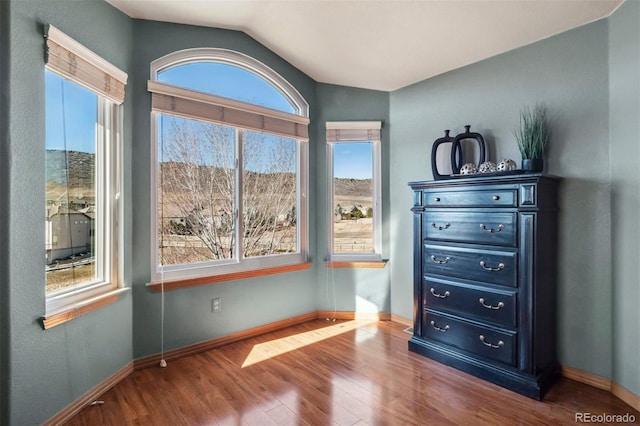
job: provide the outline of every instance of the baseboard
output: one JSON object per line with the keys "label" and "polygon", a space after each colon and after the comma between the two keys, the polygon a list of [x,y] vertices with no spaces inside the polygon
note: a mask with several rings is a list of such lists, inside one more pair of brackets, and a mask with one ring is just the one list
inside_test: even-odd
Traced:
{"label": "baseboard", "polygon": [[612,380],[593,374],[571,367],[565,366],[561,366],[561,375],[566,378],[580,382],[597,388],[611,392],[612,388]]}
{"label": "baseboard", "polygon": [[613,382],[611,391],[613,395],[614,395],[635,409],[635,410],[640,411],[640,397],[617,383]]}
{"label": "baseboard", "polygon": [[611,380],[603,377],[570,367],[562,366],[561,371],[562,376],[609,392],[636,410],[640,411],[640,397],[622,386]]}
{"label": "baseboard", "polygon": [[[164,357],[165,361],[174,360],[206,351],[225,345],[288,327],[310,321],[318,318],[318,312],[308,313],[278,321],[235,333],[176,349],[165,352]],[[137,370],[159,365],[162,357],[161,354],[157,354],[134,360],[134,369]]]}
{"label": "baseboard", "polygon": [[387,321],[391,321],[391,315],[388,313],[369,313],[346,311],[317,311],[317,319],[355,320]]}
{"label": "baseboard", "polygon": [[397,323],[406,327],[412,327],[415,325],[414,324],[412,319],[408,319],[397,315],[391,314],[391,321],[395,323]]}
{"label": "baseboard", "polygon": [[101,383],[97,385],[81,397],[55,415],[44,423],[44,426],[55,426],[64,424],[88,405],[114,386],[127,377],[134,371],[134,365],[132,361],[122,368]]}

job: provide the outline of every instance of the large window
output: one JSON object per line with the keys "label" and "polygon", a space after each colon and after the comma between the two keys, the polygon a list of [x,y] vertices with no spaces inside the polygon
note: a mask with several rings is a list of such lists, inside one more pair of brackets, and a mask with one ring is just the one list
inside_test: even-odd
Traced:
{"label": "large window", "polygon": [[153,147],[152,162],[152,211],[156,212],[152,233],[152,280],[190,278],[304,263],[307,255],[307,219],[308,106],[296,90],[273,70],[243,54],[221,49],[194,49],[174,53],[153,62],[149,90],[152,94]]}
{"label": "large window", "polygon": [[330,202],[329,217],[330,229],[328,246],[331,260],[361,261],[370,261],[381,260],[381,189],[380,134],[381,122],[326,122],[328,153],[329,198]]}
{"label": "large window", "polygon": [[55,28],[49,26],[47,36],[47,60],[45,72],[46,160],[45,169],[45,266],[47,305],[47,314],[71,308],[77,303],[106,293],[118,287],[117,238],[119,155],[121,116],[120,105],[124,98],[124,86],[126,75]]}

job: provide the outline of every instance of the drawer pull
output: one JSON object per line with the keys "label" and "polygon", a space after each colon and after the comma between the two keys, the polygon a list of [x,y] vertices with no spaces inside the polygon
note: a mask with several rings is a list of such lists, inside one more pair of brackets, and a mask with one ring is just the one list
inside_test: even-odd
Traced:
{"label": "drawer pull", "polygon": [[480,228],[483,230],[491,233],[495,233],[500,232],[504,229],[504,225],[500,223],[496,229],[492,228],[485,228],[487,227],[483,224],[480,224]]}
{"label": "drawer pull", "polygon": [[434,263],[441,264],[445,264],[449,262],[451,260],[449,256],[445,257],[443,260],[439,260],[433,255],[432,254],[431,259]]}
{"label": "drawer pull", "polygon": [[441,332],[445,332],[449,330],[449,325],[445,325],[445,327],[443,328],[441,328],[435,325],[435,321],[431,321],[430,323],[434,329]]}
{"label": "drawer pull", "polygon": [[498,195],[493,195],[492,198],[494,201],[498,201],[500,198],[500,196]]}
{"label": "drawer pull", "polygon": [[487,309],[498,310],[504,307],[504,303],[502,302],[500,302],[496,305],[498,306],[487,305],[484,298],[480,298],[479,301],[479,303]]}
{"label": "drawer pull", "polygon": [[[450,292],[448,290],[443,294],[436,293],[434,288],[430,288],[430,293],[434,296],[438,298],[446,298],[450,296]],[[433,325],[433,322],[432,323]]]}
{"label": "drawer pull", "polygon": [[484,335],[480,335],[479,338],[484,345],[495,349],[499,348],[502,346],[504,346],[504,342],[502,340],[498,341],[498,343],[499,344],[495,345],[489,342],[486,342],[485,339]]}
{"label": "drawer pull", "polygon": [[499,271],[505,268],[505,264],[503,263],[499,263],[497,267],[493,267],[487,266],[486,265],[484,261],[480,261],[480,266],[485,270],[494,272]]}
{"label": "drawer pull", "polygon": [[436,229],[439,230],[441,230],[449,228],[451,226],[450,223],[446,223],[442,226],[439,226],[434,223],[432,223],[431,226]]}
{"label": "drawer pull", "polygon": [[436,202],[440,202],[441,200],[441,198],[439,197],[435,197],[434,200]]}

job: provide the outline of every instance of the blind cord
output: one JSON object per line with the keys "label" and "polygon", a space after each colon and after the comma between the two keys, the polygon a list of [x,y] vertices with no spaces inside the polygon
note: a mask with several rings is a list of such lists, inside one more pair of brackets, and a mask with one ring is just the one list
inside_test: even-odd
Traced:
{"label": "blind cord", "polygon": [[[162,207],[159,228],[161,235],[160,260],[161,296],[161,354],[160,367],[164,368],[167,367],[167,363],[164,357],[164,333],[165,311],[165,300],[164,277],[164,232],[163,228],[164,224],[164,175],[162,171],[162,165],[163,161],[161,161],[158,171],[160,174],[160,189],[161,203]],[[161,116],[160,121],[161,126],[160,131],[161,132],[160,139],[161,158],[164,160],[164,118]]]}

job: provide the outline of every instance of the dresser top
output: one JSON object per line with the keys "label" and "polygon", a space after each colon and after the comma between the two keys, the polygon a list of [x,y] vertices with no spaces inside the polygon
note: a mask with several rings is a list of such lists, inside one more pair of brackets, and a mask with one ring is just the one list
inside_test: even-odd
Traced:
{"label": "dresser top", "polygon": [[519,170],[515,172],[501,174],[481,175],[464,176],[460,175],[454,176],[448,179],[439,180],[419,181],[409,182],[408,185],[414,189],[444,187],[495,184],[516,184],[526,182],[559,181],[563,178],[557,176],[549,175],[537,172],[535,173]]}

